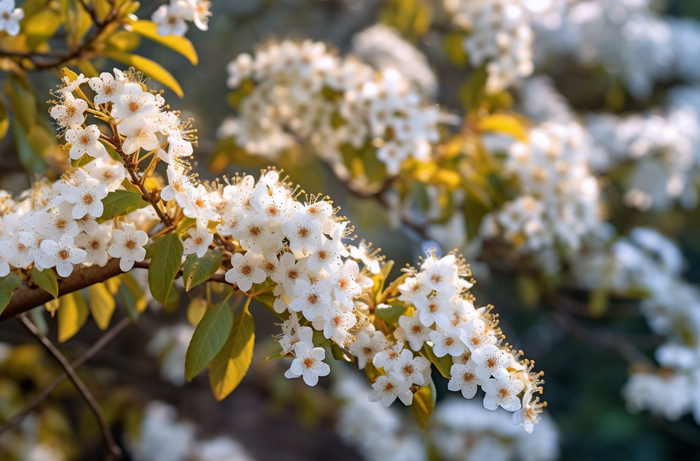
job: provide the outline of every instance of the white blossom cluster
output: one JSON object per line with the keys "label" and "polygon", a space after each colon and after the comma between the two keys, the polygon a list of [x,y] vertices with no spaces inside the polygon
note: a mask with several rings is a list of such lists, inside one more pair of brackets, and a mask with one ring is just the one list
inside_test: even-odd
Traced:
{"label": "white blossom cluster", "polygon": [[624,199],[626,204],[641,210],[663,211],[669,209],[677,202],[686,207],[693,207],[697,202],[696,184],[699,171],[700,135],[700,121],[695,111],[691,108],[678,105],[670,108],[664,113],[653,112],[626,116],[618,116],[610,114],[590,115],[587,119],[587,131],[597,146],[607,154],[607,165],[603,164],[599,165],[604,172],[622,164],[631,163],[633,167],[624,177]]}
{"label": "white blossom cluster", "polygon": [[170,2],[159,7],[152,15],[152,21],[157,24],[157,34],[164,36],[170,35],[183,36],[187,31],[188,27],[187,22],[193,22],[197,28],[204,31],[208,30],[208,20],[211,15],[210,9],[211,3],[206,0],[170,0]]}
{"label": "white blossom cluster", "polygon": [[274,159],[300,139],[309,144],[325,160],[334,162],[340,160],[343,148],[360,149],[368,148],[376,149],[376,157],[383,163],[390,174],[398,174],[402,161],[411,158],[426,160],[430,157],[430,144],[438,140],[437,126],[440,119],[438,108],[426,105],[422,96],[409,81],[393,68],[376,70],[354,58],[341,58],[330,52],[323,43],[305,41],[300,43],[287,40],[280,43],[271,43],[260,49],[253,56],[246,54],[239,55],[228,67],[228,86],[233,89],[246,90],[246,95],[238,110],[238,117],[225,123],[219,133],[223,137],[233,137],[237,145],[243,147],[248,153]]}
{"label": "white blossom cluster", "polygon": [[[420,271],[410,268],[406,270],[406,277],[398,288],[400,295],[396,301],[407,309],[397,322],[399,326],[389,337],[369,323],[362,327],[349,349],[357,357],[359,369],[363,369],[370,363],[379,373],[372,385],[370,400],[379,401],[387,407],[397,399],[409,406],[413,400],[412,386],[423,386],[429,384],[430,362],[417,352],[428,349],[437,357],[450,359],[450,379],[448,387],[451,391],[460,391],[466,399],[475,397],[478,386],[486,393],[483,403],[486,408],[493,410],[500,406],[513,413],[513,421],[529,432],[538,420],[543,406],[534,395],[540,392],[540,374],[532,372],[532,364],[526,360],[521,361],[518,354],[502,343],[502,337],[489,307],[475,308],[472,297],[467,290],[473,285],[464,278],[470,274],[464,263],[452,254],[439,259],[431,254],[422,263]],[[378,305],[375,310],[390,309],[390,305]]]}
{"label": "white blossom cluster", "polygon": [[692,46],[700,37],[700,28],[696,21],[660,16],[653,8],[655,2],[651,0],[585,0],[576,2],[565,1],[557,28],[543,30],[536,40],[538,57],[543,61],[552,56],[573,56],[579,63],[590,66],[601,64],[606,72],[619,77],[634,98],[641,99],[649,96],[655,83],[677,79],[689,82],[697,82],[700,77],[700,64],[697,47]]}
{"label": "white blossom cluster", "polygon": [[627,238],[619,238],[610,244],[603,244],[580,255],[574,263],[573,272],[576,284],[587,289],[603,289],[620,296],[631,298],[642,298],[641,309],[651,330],[655,333],[666,338],[666,342],[655,350],[655,359],[661,367],[655,370],[644,364],[637,366],[623,389],[629,408],[634,411],[647,410],[669,419],[675,420],[692,411],[696,421],[700,422],[700,375],[699,371],[700,358],[700,289],[684,280],[681,276],[684,263],[681,253],[675,244],[651,228],[634,228]]}
{"label": "white blossom cluster", "polygon": [[468,33],[464,40],[463,46],[471,65],[475,68],[485,64],[487,74],[486,91],[492,93],[503,90],[531,74],[534,70],[533,55],[533,32],[532,25],[533,19],[526,0],[445,0],[444,5],[447,11],[452,14],[453,23]]}
{"label": "white blossom cluster", "polygon": [[504,461],[552,461],[558,459],[559,453],[557,431],[551,419],[543,416],[537,431],[531,434],[526,433],[507,423],[509,418],[508,412],[502,410],[491,412],[474,402],[451,397],[438,401],[431,421],[426,432],[422,435],[417,426],[406,422],[398,412],[367,400],[364,388],[359,381],[352,376],[341,376],[333,386],[333,393],[341,402],[335,430],[348,445],[356,447],[366,461],[394,460],[399,461],[424,461],[430,459],[428,445],[434,448],[442,460],[449,461],[483,460]]}
{"label": "white blossom cluster", "polygon": [[199,440],[196,436],[196,429],[193,424],[185,421],[178,421],[177,409],[163,402],[153,401],[145,408],[138,438],[126,440],[132,458],[136,461],[249,461],[253,459],[245,450],[240,443],[228,437],[219,437],[209,440]]}
{"label": "white blossom cluster", "polygon": [[11,36],[15,36],[19,33],[20,29],[19,21],[24,18],[24,11],[20,8],[15,8],[15,0],[0,0],[0,32],[4,31],[6,33]]}
{"label": "white blossom cluster", "polygon": [[430,430],[430,436],[441,459],[452,461],[488,460],[493,461],[552,461],[559,458],[558,435],[553,421],[544,414],[535,433],[528,434],[507,425],[508,415],[505,411],[488,412],[472,402],[452,398],[448,398],[438,403],[435,412],[435,420]]}
{"label": "white blossom cluster", "polygon": [[508,147],[506,166],[519,182],[521,194],[485,219],[481,232],[486,238],[501,237],[528,252],[550,249],[557,246],[570,251],[578,250],[586,238],[596,231],[601,222],[600,218],[599,189],[597,180],[590,171],[587,158],[589,146],[582,127],[576,123],[562,124],[547,122],[529,130],[527,142],[515,142]]}
{"label": "white blossom cluster", "polygon": [[[96,124],[88,124],[87,113],[94,114],[96,123],[106,118],[119,127],[119,146],[126,155],[137,155],[143,149],[169,163],[182,156],[189,156],[193,150],[185,127],[176,112],[165,110],[162,96],[145,91],[145,87],[132,76],[115,69],[114,75],[108,73],[89,79],[81,75],[72,81],[66,77],[64,84],[55,94],[58,99],[49,112],[70,145],[69,156],[81,166],[71,168],[58,180],[52,183],[40,182],[17,200],[4,193],[0,199],[0,276],[6,276],[12,268],[23,269],[34,267],[39,270],[54,268],[60,277],[69,277],[76,266],[105,265],[110,258],[119,258],[121,271],[129,271],[136,262],[143,261],[146,255],[144,247],[148,241],[147,229],[158,221],[153,207],[146,207],[129,213],[120,220],[101,220],[104,210],[103,200],[109,193],[123,189],[126,172],[123,162],[112,157],[103,142],[107,138]],[[86,84],[95,92],[94,102],[74,96],[83,94],[81,86]]]}
{"label": "white blossom cluster", "polygon": [[375,402],[369,401],[367,389],[360,380],[348,373],[336,377],[332,391],[335,397],[341,400],[335,430],[347,445],[355,448],[366,461],[422,461],[426,459],[426,447],[416,426],[407,424],[398,411],[390,409]]}
{"label": "white blossom cluster", "polygon": [[379,69],[385,69],[392,68],[402,73],[406,78],[410,78],[422,93],[429,97],[434,97],[438,89],[438,83],[436,77],[423,53],[410,43],[405,40],[393,29],[381,24],[376,24],[355,35],[352,40],[352,53],[363,61]]}

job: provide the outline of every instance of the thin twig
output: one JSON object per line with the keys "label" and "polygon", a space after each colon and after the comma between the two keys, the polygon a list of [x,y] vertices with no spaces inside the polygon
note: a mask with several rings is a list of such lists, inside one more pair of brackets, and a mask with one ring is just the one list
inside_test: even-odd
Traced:
{"label": "thin twig", "polygon": [[41,333],[37,327],[27,318],[25,313],[18,315],[18,320],[39,340],[44,347],[59,363],[75,386],[93,412],[97,420],[108,447],[111,454],[110,459],[119,459],[123,456],[121,449],[117,444],[113,436],[102,412],[94,397],[87,388],[83,382],[77,375],[66,359],[47,337]]}
{"label": "thin twig", "polygon": [[[27,406],[14,416],[7,423],[0,427],[0,435],[11,428],[16,427],[44,401],[68,376],[65,372],[58,376],[37,395],[33,399]],[[102,336],[98,341],[76,360],[69,365],[75,370],[81,366],[98,352],[119,333],[131,323],[129,317],[125,317]]]}

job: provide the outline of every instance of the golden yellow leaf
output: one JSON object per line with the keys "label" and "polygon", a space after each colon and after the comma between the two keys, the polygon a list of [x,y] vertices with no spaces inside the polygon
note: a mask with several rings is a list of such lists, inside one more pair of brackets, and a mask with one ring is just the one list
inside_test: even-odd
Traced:
{"label": "golden yellow leaf", "polygon": [[178,97],[182,98],[185,94],[176,79],[164,68],[156,62],[142,56],[132,54],[113,51],[107,51],[104,55],[113,60],[135,68],[141,71],[147,76],[153,78],[166,86],[175,92]]}

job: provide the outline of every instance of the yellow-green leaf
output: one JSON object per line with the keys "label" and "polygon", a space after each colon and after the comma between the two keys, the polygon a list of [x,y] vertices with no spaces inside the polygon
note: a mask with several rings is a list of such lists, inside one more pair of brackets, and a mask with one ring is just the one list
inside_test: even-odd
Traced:
{"label": "yellow-green leaf", "polygon": [[42,271],[37,270],[35,266],[32,270],[32,278],[35,283],[40,287],[49,293],[55,298],[59,297],[58,296],[58,283],[56,275],[53,269],[49,268]]}
{"label": "yellow-green leaf", "polygon": [[196,254],[190,254],[186,259],[183,270],[183,278],[185,285],[185,290],[188,291],[192,288],[206,281],[218,270],[221,265],[223,258],[222,252],[218,250],[213,250],[206,253],[202,258],[198,258]]}
{"label": "yellow-green leaf", "polygon": [[145,20],[139,20],[131,24],[131,26],[134,32],[148,39],[158,43],[175,51],[185,57],[194,65],[198,65],[198,55],[193,45],[190,40],[183,36],[176,36],[174,35],[164,36],[157,34],[157,25],[151,21]]}
{"label": "yellow-green leaf", "polygon": [[436,399],[436,389],[432,377],[428,385],[420,388],[419,390],[414,393],[413,400],[411,408],[414,418],[421,428],[421,429],[425,430],[429,421],[435,405]]}
{"label": "yellow-green leaf", "polygon": [[479,121],[478,126],[479,131],[484,132],[493,132],[510,135],[523,142],[527,142],[528,138],[526,130],[520,120],[513,116],[508,114],[493,114]]}
{"label": "yellow-green leaf", "polygon": [[200,298],[195,298],[190,301],[187,310],[187,318],[190,324],[196,326],[201,320],[207,310],[207,303],[204,299]]}
{"label": "yellow-green leaf", "polygon": [[175,278],[179,270],[184,249],[181,241],[179,237],[172,232],[163,238],[159,243],[155,251],[148,270],[148,281],[152,296],[164,305],[168,305],[168,300],[173,284]]}
{"label": "yellow-green leaf", "polygon": [[100,220],[105,221],[131,212],[149,205],[148,202],[144,201],[140,193],[124,190],[118,190],[107,193],[109,194],[102,200],[104,209]]}
{"label": "yellow-green leaf", "polygon": [[4,99],[0,98],[0,141],[2,141],[5,137],[9,128],[9,118],[6,107]]}
{"label": "yellow-green leaf", "polygon": [[431,346],[425,344],[421,350],[421,355],[428,359],[431,363],[435,365],[440,374],[447,379],[451,379],[451,368],[453,364],[452,357],[448,354],[442,357],[437,357],[434,353]]}
{"label": "yellow-green leaf", "polygon": [[216,305],[206,313],[196,327],[186,352],[185,363],[185,376],[187,381],[190,381],[202,371],[210,361],[214,358],[224,345],[232,328],[234,318],[227,298]]}
{"label": "yellow-green leaf", "polygon": [[23,129],[27,131],[35,124],[37,113],[36,102],[36,98],[29,82],[14,75],[10,74],[7,80],[9,83],[6,88],[8,92],[13,114],[20,123]]}
{"label": "yellow-green leaf", "polygon": [[88,307],[82,295],[78,292],[74,292],[61,297],[59,300],[58,319],[58,342],[65,342],[76,334],[85,323],[88,317]]}
{"label": "yellow-green leaf", "polygon": [[133,67],[141,71],[147,76],[152,78],[160,82],[175,92],[178,97],[184,97],[184,92],[174,77],[164,68],[159,64],[147,58],[137,55],[113,51],[105,52],[105,56],[113,60]]}
{"label": "yellow-green leaf", "polygon": [[88,286],[89,307],[92,314],[93,318],[100,329],[104,330],[108,327],[116,306],[114,298],[108,287],[103,283]]}
{"label": "yellow-green leaf", "polygon": [[0,278],[0,315],[9,303],[12,297],[15,290],[21,285],[21,281],[18,275],[14,272],[4,277]]}
{"label": "yellow-green leaf", "polygon": [[217,401],[221,401],[231,393],[238,385],[246,374],[252,360],[255,335],[254,328],[254,319],[248,310],[249,300],[243,309],[236,317],[226,342],[219,352],[210,363],[209,379],[213,394]]}

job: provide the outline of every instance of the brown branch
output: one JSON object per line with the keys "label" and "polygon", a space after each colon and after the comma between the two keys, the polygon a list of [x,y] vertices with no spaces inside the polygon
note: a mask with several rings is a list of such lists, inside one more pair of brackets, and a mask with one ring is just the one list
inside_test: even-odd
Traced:
{"label": "brown branch", "polygon": [[[10,57],[21,58],[17,64],[23,69],[28,70],[44,70],[53,68],[57,68],[66,64],[71,60],[82,57],[90,52],[92,46],[97,40],[101,33],[111,24],[119,19],[119,11],[117,3],[112,1],[113,8],[103,21],[95,22],[94,10],[91,14],[95,27],[91,34],[78,46],[72,50],[45,52],[19,52],[11,50],[0,49],[0,58],[5,57]],[[21,59],[27,59],[33,64],[30,66],[25,65]],[[53,59],[42,62],[36,60],[45,58],[53,58]]]}
{"label": "brown branch", "polygon": [[[14,416],[7,423],[0,427],[0,435],[11,428],[16,427],[44,401],[68,376],[64,371],[52,381],[37,395],[32,400],[27,406]],[[80,367],[97,353],[119,333],[131,323],[129,317],[125,317],[102,336],[98,341],[76,360],[70,364],[74,370]]]}
{"label": "brown branch", "polygon": [[[107,280],[123,273],[119,266],[119,258],[110,260],[104,267],[95,266],[80,268],[68,277],[62,279],[58,282],[59,292],[59,297]],[[0,322],[23,313],[54,299],[52,295],[41,288],[36,286],[24,285],[15,291],[8,305],[0,316]],[[215,274],[208,280],[227,284],[223,275]],[[134,268],[142,268],[146,269],[150,266],[149,262],[134,263]]]}
{"label": "brown branch", "polygon": [[97,420],[111,455],[109,459],[113,460],[122,458],[122,451],[115,441],[113,436],[102,412],[94,397],[90,392],[71,366],[66,359],[47,337],[43,335],[33,323],[27,317],[24,313],[18,316],[18,320],[39,340],[44,347],[59,363],[93,412]]}

